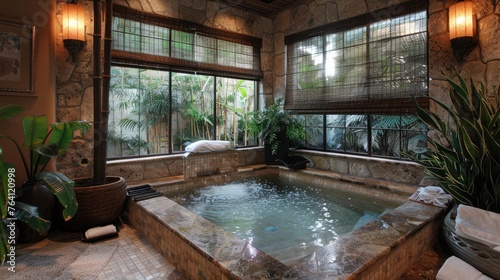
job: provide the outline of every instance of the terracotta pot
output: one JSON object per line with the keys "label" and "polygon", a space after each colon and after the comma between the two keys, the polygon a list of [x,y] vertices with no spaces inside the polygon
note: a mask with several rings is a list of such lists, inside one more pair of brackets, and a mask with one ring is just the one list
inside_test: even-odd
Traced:
{"label": "terracotta pot", "polygon": [[126,199],[126,185],[125,180],[121,177],[107,176],[105,184],[92,186],[84,183],[90,179],[83,179],[75,180],[75,187],[74,189],[78,205],[78,209],[75,215],[72,219],[60,223],[60,227],[64,230],[73,231],[81,231],[92,227],[105,225],[116,222],[124,210]]}
{"label": "terracotta pot", "polygon": [[[55,195],[46,187],[42,184],[38,183],[33,184],[29,184],[25,183],[22,187],[23,189],[22,196],[17,200],[27,204],[32,205],[38,207],[38,211],[41,217],[47,220],[52,221],[56,199]],[[19,241],[27,243],[40,241],[46,238],[46,235],[40,235],[38,231],[31,229],[25,222],[18,221],[17,225],[19,229]]]}

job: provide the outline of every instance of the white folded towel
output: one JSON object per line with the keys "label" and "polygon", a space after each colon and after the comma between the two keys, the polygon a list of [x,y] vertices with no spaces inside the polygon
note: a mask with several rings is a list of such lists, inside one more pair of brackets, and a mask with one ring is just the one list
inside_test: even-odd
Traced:
{"label": "white folded towel", "polygon": [[428,204],[431,204],[436,206],[445,207],[452,199],[451,195],[445,193],[443,189],[441,187],[435,186],[426,186],[428,187],[423,187],[419,188],[418,199]]}
{"label": "white folded towel", "polygon": [[456,231],[457,235],[483,244],[490,247],[500,246],[500,214],[470,206],[460,204],[457,209],[456,226]]}
{"label": "white folded towel", "polygon": [[440,268],[436,277],[437,280],[494,280],[486,276],[472,266],[458,258],[454,256],[450,256],[445,262],[441,268]]}

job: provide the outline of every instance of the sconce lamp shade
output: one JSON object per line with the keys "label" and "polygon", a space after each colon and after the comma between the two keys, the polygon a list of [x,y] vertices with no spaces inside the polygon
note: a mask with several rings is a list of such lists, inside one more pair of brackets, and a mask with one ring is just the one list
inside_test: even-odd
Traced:
{"label": "sconce lamp shade", "polygon": [[451,44],[455,55],[458,61],[463,61],[466,55],[472,50],[473,50],[477,43],[476,18],[473,12],[473,5],[471,1],[461,1],[449,7],[449,28]]}
{"label": "sconce lamp shade", "polygon": [[450,40],[453,40],[457,38],[470,37],[474,37],[475,22],[473,13],[472,9],[473,7],[472,2],[463,1],[465,2],[459,2],[449,7],[449,22],[450,36]]}
{"label": "sconce lamp shade", "polygon": [[68,50],[74,62],[78,53],[82,50],[85,43],[85,7],[76,3],[68,3],[70,2],[62,4],[62,8],[63,22],[62,21],[63,34],[62,35],[65,48]]}
{"label": "sconce lamp shade", "polygon": [[63,21],[62,25],[63,29],[63,39],[69,39],[76,40],[85,41],[85,10],[82,5],[76,4],[64,3],[62,7]]}

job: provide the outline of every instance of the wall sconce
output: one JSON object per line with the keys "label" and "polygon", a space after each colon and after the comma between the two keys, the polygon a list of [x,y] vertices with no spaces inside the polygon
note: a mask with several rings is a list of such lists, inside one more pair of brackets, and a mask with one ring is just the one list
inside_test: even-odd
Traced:
{"label": "wall sconce", "polygon": [[476,16],[474,15],[472,10],[473,6],[472,2],[466,1],[459,2],[449,7],[449,27],[451,44],[458,59],[462,60],[465,54],[471,50],[477,43],[476,26]]}
{"label": "wall sconce", "polygon": [[83,48],[85,44],[85,9],[83,5],[77,4],[77,0],[70,0],[62,5],[63,23],[62,21],[63,33],[63,42],[65,47],[69,52],[73,61],[75,61],[77,55]]}

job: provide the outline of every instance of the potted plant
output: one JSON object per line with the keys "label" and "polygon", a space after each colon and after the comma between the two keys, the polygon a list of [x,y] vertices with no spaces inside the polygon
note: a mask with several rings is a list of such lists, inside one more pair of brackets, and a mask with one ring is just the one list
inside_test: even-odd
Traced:
{"label": "potted plant", "polygon": [[250,131],[257,134],[264,143],[266,164],[274,165],[279,164],[278,159],[283,159],[288,157],[291,142],[298,141],[296,142],[302,141],[305,137],[305,126],[288,111],[283,109],[282,104],[283,98],[279,98],[262,111],[255,112],[252,116],[249,125]]}
{"label": "potted plant", "polygon": [[[74,131],[81,130],[83,134],[91,125],[85,122],[75,121],[49,124],[46,115],[26,116],[22,118],[22,127],[24,135],[23,147],[28,149],[28,159],[24,155],[22,147],[12,138],[7,135],[0,135],[0,138],[6,139],[12,142],[19,153],[27,177],[25,182],[15,190],[15,212],[13,216],[24,223],[17,224],[20,229],[19,240],[27,242],[39,241],[44,238],[51,226],[52,217],[55,199],[62,205],[62,218],[67,220],[73,217],[77,209],[77,204],[73,190],[74,182],[62,173],[44,171],[51,158],[61,155],[65,152],[73,136]],[[0,160],[4,196],[7,195],[6,183],[8,182],[7,173],[11,165]],[[8,105],[3,108],[7,116],[19,110],[20,106],[14,105]]]}
{"label": "potted plant", "polygon": [[483,83],[477,88],[471,78],[468,86],[466,81],[458,74],[458,83],[446,78],[451,87],[450,96],[453,105],[451,108],[434,98],[430,97],[437,105],[447,111],[452,123],[448,124],[435,113],[423,109],[416,104],[418,117],[442,136],[435,139],[428,136],[428,142],[431,147],[414,151],[409,157],[424,166],[440,184],[444,190],[450,194],[460,203],[490,211],[500,213],[500,113],[499,106],[500,102],[499,93],[495,94],[496,100],[488,100]]}
{"label": "potted plant", "polygon": [[[1,185],[0,194],[0,210],[2,222],[6,221],[8,214],[9,206],[13,207],[9,203],[9,199],[12,195],[9,191],[11,184],[13,180],[9,180],[9,174],[11,174],[14,169],[14,165],[3,161],[3,151],[0,145],[0,187]],[[10,234],[7,234],[5,224],[0,224],[0,264],[1,266],[4,262],[7,254],[10,248],[8,238]],[[7,119],[19,114],[22,110],[22,106],[11,104],[13,105],[7,105],[0,107],[0,120]],[[10,213],[9,216],[13,216],[11,211]]]}
{"label": "potted plant", "polygon": [[[482,83],[477,87],[471,78],[468,84],[461,76],[457,74],[458,82],[446,78],[451,87],[450,96],[452,108],[434,98],[430,99],[448,113],[451,123],[447,123],[436,114],[416,105],[418,117],[440,135],[436,139],[428,136],[428,141],[431,147],[418,150],[408,156],[415,161],[423,165],[438,182],[444,190],[453,196],[458,203],[486,212],[500,213],[500,101],[499,92],[494,93],[490,101]],[[500,254],[492,248],[484,244],[472,241],[459,235],[456,229],[457,204],[449,211],[444,220],[442,231],[443,237],[451,252],[487,275],[496,279],[500,274],[500,266],[498,260]]]}

